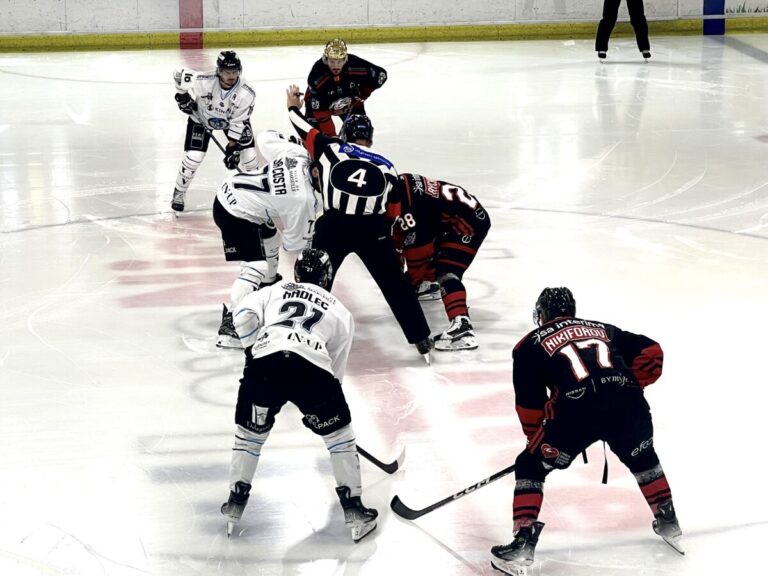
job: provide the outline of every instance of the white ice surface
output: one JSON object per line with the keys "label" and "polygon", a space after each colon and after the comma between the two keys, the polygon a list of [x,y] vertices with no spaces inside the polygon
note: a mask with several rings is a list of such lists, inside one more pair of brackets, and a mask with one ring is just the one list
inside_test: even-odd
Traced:
{"label": "white ice surface", "polygon": [[[226,497],[234,402],[243,360],[237,352],[214,350],[213,339],[236,267],[225,264],[209,204],[226,171],[213,145],[188,194],[188,211],[176,220],[168,208],[182,149],[185,119],[175,106],[170,74],[175,66],[211,67],[219,50],[0,54],[0,348],[0,573],[6,575],[268,575],[491,574],[489,547],[511,540],[513,479],[508,477],[412,523],[399,520],[387,508],[394,493],[417,509],[472,484],[511,463],[524,443],[514,409],[509,352],[531,325],[530,308],[543,286],[568,285],[576,295],[580,314],[655,337],[667,352],[663,379],[646,391],[656,420],[656,444],[674,494],[689,554],[679,557],[651,532],[649,512],[631,476],[610,457],[610,483],[601,486],[602,448],[589,449],[590,462],[549,476],[541,519],[546,522],[533,573],[550,576],[760,574],[768,532],[768,498],[765,491],[766,305],[768,286],[768,35],[653,38],[653,59],[646,65],[629,39],[613,40],[607,62],[599,64],[588,41],[352,45],[353,52],[387,67],[391,80],[367,102],[378,149],[392,158],[399,169],[459,183],[482,199],[494,225],[466,279],[480,350],[437,354],[428,368],[405,341],[371,279],[354,258],[342,267],[336,289],[355,315],[358,329],[345,385],[360,445],[385,460],[408,448],[405,470],[390,477],[363,461],[364,501],[382,512],[375,534],[354,546],[343,524],[324,444],[301,425],[295,408],[285,408],[265,449],[249,506],[234,538],[228,540],[219,507]],[[289,82],[303,84],[318,46],[238,49],[258,96],[253,127],[288,129],[284,91]],[[424,304],[435,332],[448,326],[440,302]]]}

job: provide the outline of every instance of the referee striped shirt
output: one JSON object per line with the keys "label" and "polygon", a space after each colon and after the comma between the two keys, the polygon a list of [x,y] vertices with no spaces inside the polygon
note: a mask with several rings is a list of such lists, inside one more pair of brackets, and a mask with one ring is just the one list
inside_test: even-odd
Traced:
{"label": "referee striped shirt", "polygon": [[319,169],[325,211],[333,210],[346,215],[365,216],[386,214],[386,205],[387,199],[397,180],[397,173],[392,163],[385,157],[367,148],[345,142],[339,138],[326,136],[307,122],[297,108],[293,107],[289,113],[290,120]]}

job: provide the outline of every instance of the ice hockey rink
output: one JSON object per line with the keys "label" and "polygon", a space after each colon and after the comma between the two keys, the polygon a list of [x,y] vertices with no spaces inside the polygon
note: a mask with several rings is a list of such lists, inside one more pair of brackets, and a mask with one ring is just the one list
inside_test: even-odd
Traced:
{"label": "ice hockey rink", "polygon": [[[653,37],[653,59],[645,64],[630,38],[613,39],[607,62],[598,63],[591,40],[352,45],[350,51],[388,68],[389,80],[366,104],[375,126],[375,146],[401,170],[455,182],[480,197],[494,226],[465,278],[480,348],[473,352],[435,353],[429,368],[406,343],[376,287],[357,259],[344,263],[334,290],[353,312],[358,326],[344,384],[359,444],[382,460],[392,460],[406,447],[405,467],[391,476],[363,461],[364,503],[381,511],[375,533],[354,545],[343,523],[324,443],[301,425],[296,409],[284,408],[262,455],[249,506],[230,540],[218,507],[226,500],[233,417],[242,353],[216,350],[213,341],[236,267],[225,262],[210,211],[213,194],[227,172],[213,145],[187,196],[187,211],[177,219],[168,208],[182,149],[186,119],[173,102],[172,72],[175,67],[212,68],[220,47],[194,50],[0,54],[0,454],[0,574],[18,576],[492,574],[489,547],[512,540],[512,475],[410,523],[395,517],[387,505],[395,493],[410,507],[422,508],[508,467],[525,444],[514,409],[510,350],[532,326],[531,308],[542,287],[566,285],[574,291],[580,316],[609,322],[660,340],[667,356],[663,378],[646,390],[656,425],[655,444],[673,490],[688,555],[679,557],[652,532],[650,513],[631,475],[609,454],[609,483],[602,485],[603,449],[596,444],[568,470],[549,475],[541,518],[546,523],[531,574],[538,576],[711,575],[760,573],[768,534],[768,497],[765,490],[765,327],[768,278],[768,35]],[[288,130],[284,88],[304,83],[320,47],[237,48],[258,97],[252,126]],[[448,327],[440,301],[423,303],[434,333]],[[284,253],[280,272],[291,274],[291,256]]]}

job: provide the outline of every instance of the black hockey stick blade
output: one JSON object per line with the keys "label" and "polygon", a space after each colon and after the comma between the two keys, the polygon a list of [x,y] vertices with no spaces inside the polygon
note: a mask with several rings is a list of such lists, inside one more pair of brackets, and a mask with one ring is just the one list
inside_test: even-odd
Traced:
{"label": "black hockey stick blade", "polygon": [[389,505],[396,515],[408,520],[414,520],[445,505],[471,493],[482,487],[491,483],[513,472],[515,468],[513,464],[473,485],[468,487],[461,491],[424,508],[420,509],[413,509],[405,505],[396,494]]}
{"label": "black hockey stick blade", "polygon": [[389,474],[395,473],[403,464],[405,456],[405,449],[404,447],[399,457],[393,462],[389,463],[385,463],[373,456],[361,447],[362,446],[357,445],[357,450],[359,454],[379,468]]}

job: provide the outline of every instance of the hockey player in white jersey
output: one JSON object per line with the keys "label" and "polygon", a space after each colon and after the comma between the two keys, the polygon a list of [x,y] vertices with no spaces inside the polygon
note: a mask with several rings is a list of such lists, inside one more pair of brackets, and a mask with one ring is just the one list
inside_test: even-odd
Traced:
{"label": "hockey player in white jersey", "polygon": [[294,266],[295,282],[285,281],[246,296],[234,312],[235,325],[246,348],[246,362],[239,389],[235,415],[236,430],[230,469],[230,496],[220,510],[227,518],[228,536],[241,518],[248,501],[261,450],[274,424],[276,416],[287,402],[294,403],[303,415],[302,423],[314,433],[322,437],[329,452],[338,497],[343,510],[346,524],[356,542],[375,529],[378,511],[364,506],[361,500],[361,477],[355,437],[351,424],[351,416],[341,385],[353,337],[354,323],[352,315],[338,299],[325,289],[331,283],[332,267],[328,254],[321,250],[307,248],[299,256]]}
{"label": "hockey player in white jersey", "polygon": [[312,185],[309,154],[303,146],[272,130],[268,130],[257,135],[258,150],[267,163],[257,171],[233,174],[222,183],[213,204],[213,218],[221,233],[226,261],[240,261],[240,271],[231,288],[229,304],[224,306],[216,345],[223,348],[242,348],[241,344],[233,325],[231,311],[247,294],[278,281],[278,259],[280,247],[289,252],[297,252],[308,246],[312,236],[317,211],[323,209]]}
{"label": "hockey player in white jersey", "polygon": [[229,169],[254,170],[258,163],[250,119],[255,99],[255,90],[241,77],[242,69],[241,61],[234,51],[222,51],[218,57],[216,70],[208,72],[197,72],[186,68],[174,71],[174,81],[176,90],[175,99],[181,111],[189,115],[184,146],[185,153],[177,176],[171,206],[176,212],[184,210],[186,192],[209,147],[212,131],[221,129],[227,138],[224,164]]}

